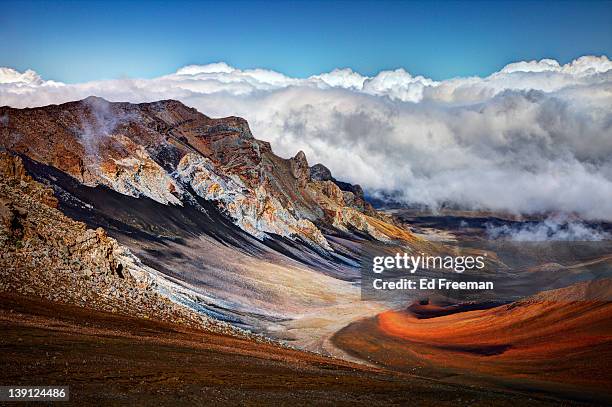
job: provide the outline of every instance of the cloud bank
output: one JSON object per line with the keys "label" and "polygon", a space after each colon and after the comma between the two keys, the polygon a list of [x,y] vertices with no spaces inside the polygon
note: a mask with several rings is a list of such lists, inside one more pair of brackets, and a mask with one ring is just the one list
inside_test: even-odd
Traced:
{"label": "cloud bank", "polygon": [[527,242],[558,241],[597,241],[608,240],[612,238],[610,234],[597,227],[591,226],[581,221],[569,219],[564,216],[557,215],[555,216],[550,216],[541,222],[533,223],[523,223],[511,226],[507,225],[496,226],[489,224],[486,225],[486,231],[489,238],[496,240],[498,239]]}
{"label": "cloud bank", "polygon": [[240,70],[223,63],[185,66],[172,74],[152,79],[122,79],[71,84],[45,80],[34,71],[18,72],[9,68],[0,68],[0,105],[30,107],[81,99],[94,94],[112,101],[144,102],[170,98],[179,100],[212,117],[238,115],[248,119],[255,136],[271,142],[276,153],[288,157],[303,149],[311,163],[321,162],[331,169],[336,178],[361,184],[370,195],[385,194],[407,203],[438,207],[448,203],[468,208],[529,214],[540,213],[571,213],[590,220],[612,220],[612,62],[605,56],[584,56],[564,65],[550,59],[513,63],[486,77],[470,77],[436,81],[403,70],[383,71],[371,78],[348,69],[340,69],[307,78],[292,78],[277,72],[261,69]]}

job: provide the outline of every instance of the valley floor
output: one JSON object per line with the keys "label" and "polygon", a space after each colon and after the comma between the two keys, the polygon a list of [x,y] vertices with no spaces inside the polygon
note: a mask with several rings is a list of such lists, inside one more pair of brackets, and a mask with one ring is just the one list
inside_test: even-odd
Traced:
{"label": "valley floor", "polygon": [[0,350],[0,384],[41,385],[69,385],[72,405],[322,405],[496,405],[559,405],[555,399],[529,397],[522,394],[480,389],[472,386],[448,384],[401,373],[396,373],[249,340],[215,334],[171,324],[101,312],[3,293],[0,297]]}
{"label": "valley floor", "polygon": [[[610,391],[611,376],[609,367],[612,353],[611,330],[611,303],[606,301],[537,301],[536,297],[506,305],[483,309],[413,305],[404,311],[388,311],[350,324],[332,337],[332,342],[353,356],[367,361],[373,365],[459,384],[475,384],[493,389],[510,389],[533,395],[549,395],[565,399],[609,405],[612,398]],[[555,292],[569,291],[564,289]]]}

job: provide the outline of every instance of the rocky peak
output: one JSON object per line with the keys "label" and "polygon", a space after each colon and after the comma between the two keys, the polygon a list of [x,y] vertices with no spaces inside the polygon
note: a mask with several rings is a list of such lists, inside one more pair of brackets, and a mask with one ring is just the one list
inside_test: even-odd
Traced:
{"label": "rocky peak", "polygon": [[318,164],[313,165],[310,169],[311,179],[317,181],[329,181],[333,180],[333,178],[329,169],[319,162]]}
{"label": "rocky peak", "polygon": [[331,181],[335,183],[342,191],[350,192],[360,198],[363,198],[363,191],[360,185],[356,184],[349,184],[351,183],[336,180],[332,175],[330,170],[327,167],[320,163],[310,167],[311,179],[315,181]]}
{"label": "rocky peak", "polygon": [[300,188],[304,188],[310,180],[310,169],[304,152],[300,150],[294,157],[290,159],[291,172],[294,177],[298,180],[298,184]]}
{"label": "rocky peak", "polygon": [[81,103],[88,105],[105,104],[110,104],[110,102],[103,98],[98,96],[92,95],[91,95],[82,100]]}

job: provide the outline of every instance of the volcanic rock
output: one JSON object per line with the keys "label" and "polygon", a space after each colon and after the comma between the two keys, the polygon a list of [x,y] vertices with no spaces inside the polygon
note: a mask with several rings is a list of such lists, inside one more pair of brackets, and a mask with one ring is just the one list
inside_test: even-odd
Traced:
{"label": "volcanic rock", "polygon": [[210,118],[176,101],[170,100],[142,104],[112,103],[98,97],[91,97],[81,101],[30,109],[0,108],[0,115],[7,118],[0,127],[0,145],[10,151],[26,156],[36,162],[57,168],[87,186],[103,185],[122,194],[133,197],[147,197],[165,205],[183,206],[187,202],[193,202],[193,194],[214,202],[241,228],[261,240],[276,235],[306,242],[318,250],[333,250],[319,228],[334,228],[345,233],[357,229],[378,240],[389,240],[405,235],[396,233],[396,237],[389,236],[383,224],[394,224],[393,220],[375,211],[365,199],[361,187],[335,180],[327,168],[320,164],[309,167],[305,154],[299,151],[294,158],[286,159],[274,155],[269,143],[255,139],[246,121],[239,117]]}
{"label": "volcanic rock", "polygon": [[21,158],[5,152],[0,152],[0,253],[0,291],[44,298],[54,301],[77,305],[87,304],[87,308],[186,324],[213,330],[239,333],[227,326],[174,303],[158,290],[165,283],[156,272],[145,266],[124,247],[120,245],[102,229],[88,229],[85,224],[72,220],[59,211],[51,189],[33,180],[25,171]]}

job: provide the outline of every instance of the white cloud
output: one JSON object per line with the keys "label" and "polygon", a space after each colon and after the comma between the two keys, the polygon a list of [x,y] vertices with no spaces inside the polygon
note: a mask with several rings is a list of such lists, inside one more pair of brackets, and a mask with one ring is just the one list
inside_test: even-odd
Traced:
{"label": "white cloud", "polygon": [[331,72],[313,76],[309,78],[314,81],[318,80],[322,81],[326,85],[332,87],[336,87],[359,90],[363,88],[364,82],[367,78],[358,73],[355,72],[349,68],[342,69],[335,69]]}
{"label": "white cloud", "polygon": [[0,67],[0,85],[7,84],[5,85],[10,85],[15,89],[44,86],[51,87],[59,87],[64,85],[63,83],[52,81],[45,81],[34,71],[29,69],[23,72],[19,72],[11,68],[4,67]]}
{"label": "white cloud", "polygon": [[43,82],[39,75],[35,71],[31,70],[27,70],[22,73],[10,68],[0,67],[0,83],[21,84],[29,84],[33,85],[42,84]]}
{"label": "white cloud", "polygon": [[599,228],[588,225],[583,222],[576,220],[572,220],[562,216],[550,216],[542,221],[535,223],[523,223],[515,225],[506,225],[497,226],[487,223],[486,228],[488,236],[493,239],[498,239],[529,242],[556,241],[596,241],[609,240],[612,236]]}
{"label": "white cloud", "polygon": [[219,62],[206,65],[189,65],[179,69],[175,74],[182,75],[195,75],[205,73],[230,73],[235,71],[235,69],[224,62]]}
{"label": "white cloud", "polygon": [[612,69],[612,62],[606,57],[584,56],[564,65],[560,65],[557,60],[549,59],[543,59],[539,61],[524,61],[508,64],[499,73],[506,74],[517,72],[559,72],[571,75],[587,75],[604,72]]}
{"label": "white cloud", "polygon": [[328,166],[338,178],[362,184],[368,192],[391,192],[409,202],[438,206],[444,203],[454,203],[477,208],[527,213],[542,212],[573,212],[589,219],[612,219],[612,99],[612,62],[606,57],[586,56],[564,65],[550,59],[513,63],[485,78],[473,77],[436,81],[409,73],[402,69],[381,72],[373,77],[364,76],[349,69],[340,69],[307,78],[292,78],[277,72],[260,69],[239,70],[222,62],[201,66],[187,66],[172,74],[153,79],[125,79],[65,85],[43,80],[33,70],[20,73],[9,68],[0,68],[0,104],[21,107],[59,103],[95,95],[115,101],[141,102],[172,98],[180,100],[210,116],[240,115],[248,120],[256,137],[269,141],[278,154],[289,157],[302,148],[312,163],[321,162]]}

